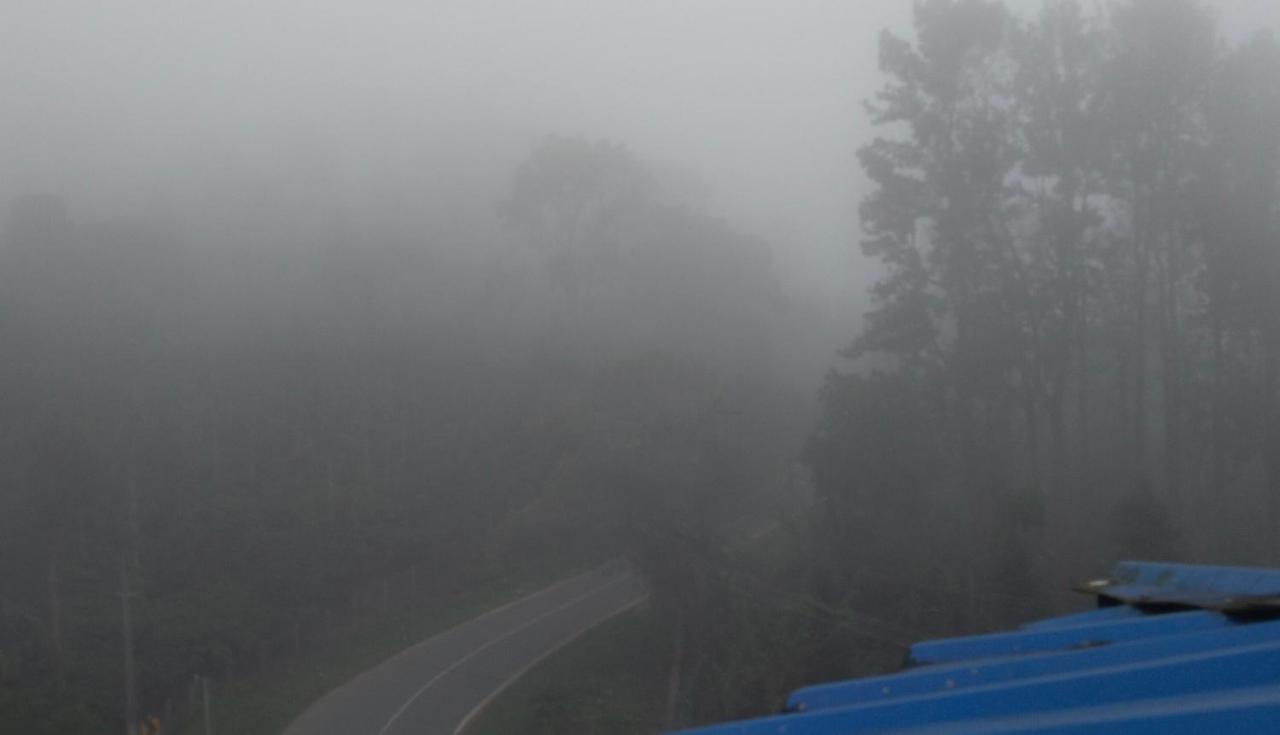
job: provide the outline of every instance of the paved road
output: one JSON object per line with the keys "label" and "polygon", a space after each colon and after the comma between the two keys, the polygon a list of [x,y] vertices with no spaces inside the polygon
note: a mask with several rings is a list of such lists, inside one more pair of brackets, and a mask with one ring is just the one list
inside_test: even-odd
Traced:
{"label": "paved road", "polygon": [[537,662],[596,625],[638,604],[648,595],[637,575],[617,565],[569,578],[522,599],[496,609],[413,646],[354,679],[317,701],[285,730],[285,735],[454,735],[491,699]]}

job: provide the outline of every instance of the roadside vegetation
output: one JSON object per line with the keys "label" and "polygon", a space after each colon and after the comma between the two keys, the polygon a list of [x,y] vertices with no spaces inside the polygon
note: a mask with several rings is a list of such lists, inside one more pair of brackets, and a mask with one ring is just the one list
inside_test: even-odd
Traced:
{"label": "roadside vegetation", "polygon": [[787,570],[797,565],[795,529],[783,524],[753,538],[704,549],[696,563],[703,574],[698,603],[679,617],[653,604],[643,606],[584,635],[531,670],[494,701],[465,730],[466,735],[581,733],[648,735],[665,730],[670,722],[701,723],[774,713],[797,682],[883,673],[895,669],[903,659],[906,643],[922,633],[887,621],[828,609],[805,593],[804,581],[789,577]]}
{"label": "roadside vegetation", "polygon": [[534,735],[573,732],[585,735],[611,733],[652,733],[662,729],[663,676],[668,664],[666,652],[670,633],[655,627],[654,618],[641,608],[601,625],[524,675],[468,726],[464,735],[506,735],[513,732]]}

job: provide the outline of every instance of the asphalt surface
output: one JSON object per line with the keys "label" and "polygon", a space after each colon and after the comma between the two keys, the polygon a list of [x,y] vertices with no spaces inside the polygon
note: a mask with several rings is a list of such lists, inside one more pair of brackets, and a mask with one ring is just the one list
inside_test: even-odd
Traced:
{"label": "asphalt surface", "polygon": [[455,735],[488,702],[540,660],[597,625],[640,603],[648,594],[638,577],[622,565],[612,565],[556,583],[538,592],[498,608],[411,647],[348,682],[316,702],[284,731],[286,735]]}

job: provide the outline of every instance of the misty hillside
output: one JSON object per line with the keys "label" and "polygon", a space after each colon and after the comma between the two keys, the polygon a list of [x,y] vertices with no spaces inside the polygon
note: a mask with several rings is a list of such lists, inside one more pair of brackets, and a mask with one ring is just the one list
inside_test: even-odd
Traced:
{"label": "misty hillside", "polygon": [[0,8],[0,569],[0,731],[41,733],[162,732],[277,733],[325,693],[418,641],[586,570],[633,570],[646,595],[537,668],[496,701],[468,732],[647,732],[772,711],[784,691],[807,681],[892,668],[910,640],[1007,626],[1072,605],[1060,591],[1126,557],[1261,566],[1280,562],[1280,5],[1242,0],[936,0],[847,3],[388,3],[383,7],[323,2],[102,5],[71,0]]}

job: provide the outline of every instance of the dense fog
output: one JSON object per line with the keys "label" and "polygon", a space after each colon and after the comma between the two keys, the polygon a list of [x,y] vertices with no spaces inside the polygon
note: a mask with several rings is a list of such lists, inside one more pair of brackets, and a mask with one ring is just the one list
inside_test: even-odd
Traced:
{"label": "dense fog", "polygon": [[416,640],[574,572],[625,559],[649,593],[609,637],[608,654],[631,663],[532,691],[511,720],[474,732],[647,732],[775,710],[783,692],[806,681],[892,668],[911,639],[1005,626],[1072,606],[1063,590],[1127,557],[1254,565],[1280,564],[1280,5],[1262,0],[963,0],[611,2],[80,2],[53,0],[0,6],[0,732],[141,733],[278,733],[313,700]]}

